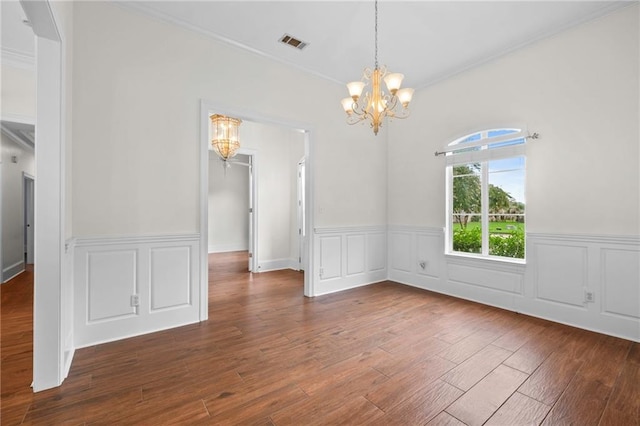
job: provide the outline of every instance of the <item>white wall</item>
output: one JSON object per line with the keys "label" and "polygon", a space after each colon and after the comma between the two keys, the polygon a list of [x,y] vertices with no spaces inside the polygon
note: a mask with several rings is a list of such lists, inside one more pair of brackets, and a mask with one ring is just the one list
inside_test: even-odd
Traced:
{"label": "white wall", "polygon": [[35,120],[36,96],[35,70],[31,69],[14,67],[3,64],[1,68],[1,83],[0,88],[2,103],[2,117],[13,118],[18,117],[26,119],[32,122]]}
{"label": "white wall", "polygon": [[[249,168],[241,165],[233,165],[227,168],[215,152],[209,150],[209,206],[208,253],[248,250],[249,232],[248,214],[249,202]],[[231,160],[248,162],[248,156],[238,155]]]}
{"label": "white wall", "polygon": [[[2,225],[2,282],[24,269],[24,211],[23,188],[23,172],[35,177],[35,159],[33,151],[24,148],[2,134],[1,139],[2,183]],[[17,156],[17,163],[12,162],[12,156]]]}
{"label": "white wall", "polygon": [[389,155],[389,224],[440,227],[445,226],[444,191],[444,158],[432,155],[458,136],[489,127],[525,123],[530,131],[540,133],[541,139],[531,142],[527,148],[527,231],[549,233],[640,235],[639,100],[639,60],[638,7],[635,5],[546,39],[477,68],[458,75],[416,93],[411,118],[390,129]]}
{"label": "white wall", "polygon": [[293,261],[297,259],[297,249],[292,248],[293,234],[297,235],[297,217],[292,212],[292,205],[295,205],[297,197],[296,186],[297,163],[304,154],[304,135],[298,131],[280,126],[249,122],[243,122],[241,130],[242,146],[256,151],[258,156],[258,192],[257,196],[258,210],[258,265],[259,271],[290,267]]}
{"label": "white wall", "polygon": [[[574,28],[416,93],[412,118],[391,130],[389,142],[388,239],[389,279],[403,283],[634,340],[640,341],[640,168],[639,94],[640,35],[638,4]],[[527,228],[526,265],[444,255],[445,197],[445,160],[432,154],[457,137],[487,128],[523,124],[542,137],[527,144],[526,220]],[[593,293],[594,301],[588,301],[585,292]]]}
{"label": "white wall", "polygon": [[[344,95],[344,87],[259,56],[103,2],[82,2],[74,4],[74,72],[73,229],[76,236],[162,234],[199,232],[198,166],[199,124],[198,100],[204,99],[274,117],[308,124],[313,128],[312,143],[315,179],[315,219],[317,225],[385,224],[386,220],[385,162],[386,150],[384,139],[358,126],[346,126],[339,101]],[[355,154],[360,159],[356,164],[351,160]]]}

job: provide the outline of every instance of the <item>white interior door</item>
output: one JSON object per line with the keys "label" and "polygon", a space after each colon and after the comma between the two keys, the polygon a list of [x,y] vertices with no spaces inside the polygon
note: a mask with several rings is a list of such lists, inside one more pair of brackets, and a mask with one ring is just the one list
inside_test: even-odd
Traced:
{"label": "white interior door", "polygon": [[25,259],[27,264],[34,264],[34,197],[35,192],[34,189],[35,183],[33,178],[25,173],[23,176],[24,200],[24,241]]}

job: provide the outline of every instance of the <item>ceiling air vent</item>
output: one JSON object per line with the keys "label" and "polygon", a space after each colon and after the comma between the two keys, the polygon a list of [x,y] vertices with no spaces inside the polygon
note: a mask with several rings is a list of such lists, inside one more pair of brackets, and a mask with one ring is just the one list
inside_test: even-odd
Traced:
{"label": "ceiling air vent", "polygon": [[286,44],[300,50],[304,49],[304,48],[309,44],[293,37],[293,36],[286,34],[284,34],[279,40],[279,42]]}

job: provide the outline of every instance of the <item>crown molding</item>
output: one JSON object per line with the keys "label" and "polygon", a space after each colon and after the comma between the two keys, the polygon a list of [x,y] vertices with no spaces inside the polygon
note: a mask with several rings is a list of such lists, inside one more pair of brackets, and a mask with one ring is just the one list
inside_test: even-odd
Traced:
{"label": "crown molding", "polygon": [[35,56],[31,53],[5,47],[1,47],[0,51],[2,64],[15,68],[24,69],[34,71],[36,70]]}
{"label": "crown molding", "polygon": [[113,3],[125,9],[159,21],[171,24],[188,31],[194,32],[216,41],[245,51],[253,54],[294,68],[301,71],[340,85],[345,83],[316,71],[278,57],[229,38],[192,24],[188,23],[183,20],[162,12],[160,12],[147,6],[142,2],[114,0]]}

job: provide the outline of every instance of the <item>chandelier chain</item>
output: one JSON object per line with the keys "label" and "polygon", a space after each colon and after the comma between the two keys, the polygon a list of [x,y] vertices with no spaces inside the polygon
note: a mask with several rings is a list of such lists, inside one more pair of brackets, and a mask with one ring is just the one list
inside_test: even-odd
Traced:
{"label": "chandelier chain", "polygon": [[375,36],[375,69],[379,69],[378,56],[378,2],[379,1],[375,0],[374,4],[375,12],[375,24],[374,28]]}

